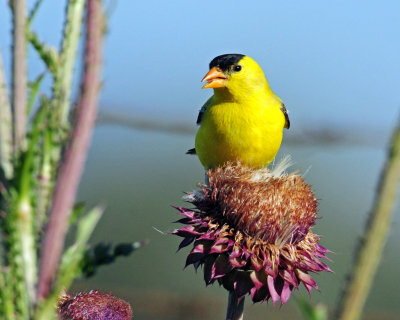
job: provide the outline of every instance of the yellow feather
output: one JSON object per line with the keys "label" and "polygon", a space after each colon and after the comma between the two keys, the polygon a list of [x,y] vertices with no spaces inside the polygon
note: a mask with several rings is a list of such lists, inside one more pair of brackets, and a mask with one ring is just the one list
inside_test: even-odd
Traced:
{"label": "yellow feather", "polygon": [[238,62],[242,67],[241,72],[232,72],[227,76],[226,87],[214,89],[214,94],[208,102],[208,106],[204,112],[200,127],[197,133],[195,144],[196,152],[201,162],[206,169],[222,165],[228,161],[240,161],[247,166],[258,167],[267,166],[274,158],[280,147],[282,139],[282,133],[285,123],[285,116],[281,110],[282,102],[271,90],[262,70],[256,62],[249,57],[245,56]]}

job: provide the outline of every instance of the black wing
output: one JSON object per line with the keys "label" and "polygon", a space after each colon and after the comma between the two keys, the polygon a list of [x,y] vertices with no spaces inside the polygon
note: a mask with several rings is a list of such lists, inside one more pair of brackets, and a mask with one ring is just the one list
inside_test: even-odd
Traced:
{"label": "black wing", "polygon": [[211,101],[212,97],[207,100],[207,101],[202,107],[199,112],[196,123],[198,125],[200,125],[204,114],[207,109],[211,103]]}
{"label": "black wing", "polygon": [[[199,112],[196,123],[198,125],[200,125],[204,114],[206,110],[209,106],[210,105],[211,97],[202,107]],[[190,149],[185,153],[191,155],[195,155],[196,153],[195,147],[191,149]]]}
{"label": "black wing", "polygon": [[206,104],[200,109],[197,119],[196,124],[199,125],[201,124],[202,118],[205,111],[207,107],[206,108]]}
{"label": "black wing", "polygon": [[290,120],[288,114],[288,112],[284,104],[282,103],[281,102],[281,107],[280,109],[283,113],[285,117],[285,126],[283,126],[287,129],[291,128],[290,127]]}

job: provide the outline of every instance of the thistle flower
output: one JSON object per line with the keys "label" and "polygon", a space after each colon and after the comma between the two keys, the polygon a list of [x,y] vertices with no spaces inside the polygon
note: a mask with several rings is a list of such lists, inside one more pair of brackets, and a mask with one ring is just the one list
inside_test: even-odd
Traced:
{"label": "thistle flower", "polygon": [[95,290],[93,290],[87,293],[80,293],[73,297],[66,295],[60,298],[58,310],[59,312],[60,319],[65,320],[132,320],[132,311],[130,305],[123,300],[108,294],[101,293]]}
{"label": "thistle flower", "polygon": [[288,174],[284,172],[289,165],[288,161],[284,161],[273,170],[248,168],[238,164],[231,164],[208,171],[209,186],[203,185],[201,189],[186,194],[184,199],[194,205],[193,209],[178,207],[179,213],[185,217],[177,221],[186,226],[171,233],[184,238],[178,250],[194,242],[192,249],[187,257],[186,266],[193,264],[196,270],[202,265],[206,286],[217,281],[231,292],[235,292],[239,300],[249,293],[253,302],[272,300],[273,304],[280,300],[282,305],[287,302],[293,289],[303,284],[309,293],[318,286],[309,273],[323,271],[331,271],[327,265],[320,261],[321,257],[327,260],[326,253],[331,252],[319,244],[320,237],[310,231],[317,218],[317,200],[309,185],[305,183],[301,175],[294,173]]}

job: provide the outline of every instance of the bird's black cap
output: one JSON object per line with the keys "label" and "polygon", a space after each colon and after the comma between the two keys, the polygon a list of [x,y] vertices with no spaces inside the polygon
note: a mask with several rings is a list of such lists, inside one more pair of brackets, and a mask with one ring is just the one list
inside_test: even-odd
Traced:
{"label": "bird's black cap", "polygon": [[209,64],[210,69],[217,66],[218,67],[224,72],[229,70],[230,66],[237,64],[245,55],[241,54],[226,54],[215,57]]}

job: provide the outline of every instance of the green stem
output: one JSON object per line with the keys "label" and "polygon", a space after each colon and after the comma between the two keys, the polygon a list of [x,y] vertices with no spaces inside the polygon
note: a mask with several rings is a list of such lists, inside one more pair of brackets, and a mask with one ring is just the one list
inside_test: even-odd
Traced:
{"label": "green stem", "polygon": [[2,311],[1,315],[3,315],[5,319],[6,320],[14,320],[14,315],[15,311],[14,306],[14,299],[13,301],[14,295],[12,290],[12,286],[8,285],[12,280],[10,278],[10,274],[9,270],[2,270],[1,274],[1,293]]}
{"label": "green stem", "polygon": [[27,150],[21,153],[19,160],[21,166],[16,169],[15,179],[13,182],[15,189],[10,193],[11,197],[10,201],[13,205],[10,208],[7,219],[7,229],[8,235],[7,240],[10,246],[9,255],[9,260],[11,271],[15,278],[14,281],[16,286],[18,310],[22,310],[25,314],[31,312],[35,299],[35,289],[37,277],[37,270],[36,233],[34,229],[34,215],[32,203],[32,186],[33,178],[32,173],[34,166],[36,149],[41,137],[41,131],[39,127],[44,121],[47,109],[42,107],[38,112],[34,119],[30,136],[27,145]]}
{"label": "green stem", "polygon": [[16,208],[13,207],[8,214],[6,231],[8,236],[5,239],[5,250],[7,257],[7,273],[8,277],[6,278],[7,290],[3,295],[10,295],[9,299],[13,299],[12,303],[14,304],[16,317],[12,319],[29,319],[30,303],[29,296],[27,292],[24,261],[23,262],[22,245],[20,239],[20,230],[18,226],[18,219],[16,215]]}
{"label": "green stem", "polygon": [[84,5],[86,1],[82,0],[69,0],[68,3],[66,20],[64,29],[64,33],[61,51],[59,57],[59,62],[57,72],[56,71],[53,92],[53,106],[58,109],[60,120],[59,124],[62,128],[67,126],[69,107],[70,109],[70,96],[72,84],[72,80],[77,49],[82,25]]}
{"label": "green stem", "polygon": [[40,167],[38,192],[36,215],[36,231],[41,232],[44,224],[46,220],[46,214],[50,201],[52,186],[52,182],[51,149],[51,135],[49,130],[45,130],[43,140],[42,156],[43,155]]}
{"label": "green stem", "polygon": [[36,264],[37,266],[35,237],[33,233],[33,211],[31,203],[29,198],[21,198],[17,205],[18,232],[19,236],[19,240],[21,244],[21,252],[23,261],[24,271],[24,275],[26,286],[27,292],[29,299],[32,304],[35,298],[35,288],[37,273]]}
{"label": "green stem", "polygon": [[381,175],[380,181],[374,203],[366,228],[365,235],[358,252],[354,269],[343,295],[337,311],[337,319],[344,320],[356,320],[361,318],[363,308],[372,285],[375,274],[382,256],[385,241],[388,235],[390,225],[400,177],[400,124],[398,124],[393,136],[386,164]]}
{"label": "green stem", "polygon": [[31,303],[35,302],[35,288],[37,279],[36,236],[34,225],[34,216],[31,198],[32,182],[32,168],[34,167],[35,155],[35,149],[41,138],[41,132],[38,127],[42,122],[43,124],[47,109],[42,107],[34,119],[32,127],[32,133],[29,142],[27,151],[21,155],[21,168],[17,183],[18,197],[16,203],[15,216],[8,219],[13,219],[16,227],[11,229],[15,234],[15,238],[20,244],[20,253],[22,260],[23,271],[27,294]]}

